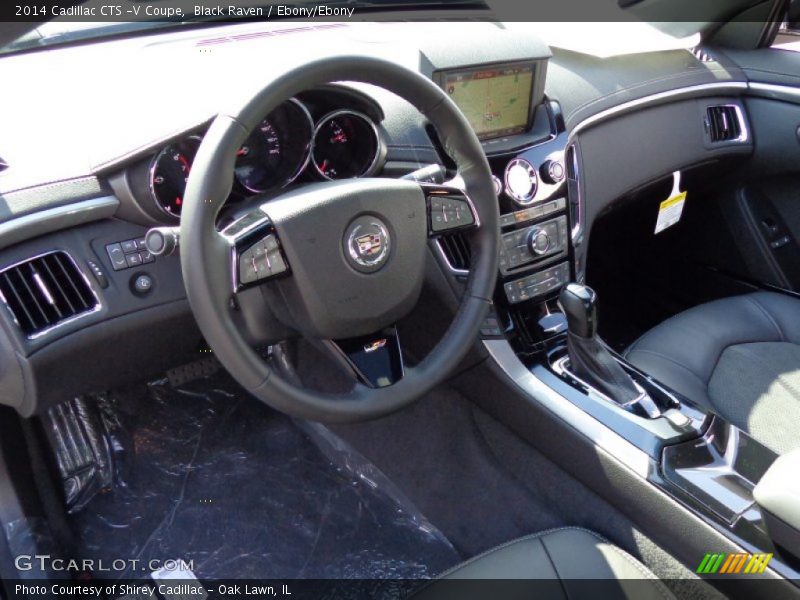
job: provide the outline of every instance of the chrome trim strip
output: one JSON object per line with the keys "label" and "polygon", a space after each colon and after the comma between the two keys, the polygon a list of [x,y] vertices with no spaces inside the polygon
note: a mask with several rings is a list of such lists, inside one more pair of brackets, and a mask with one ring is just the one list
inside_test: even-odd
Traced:
{"label": "chrome trim strip", "polygon": [[733,82],[723,82],[702,84],[661,92],[626,102],[604,110],[590,116],[576,124],[569,132],[570,138],[587,129],[605,120],[619,116],[627,112],[649,106],[658,104],[665,101],[712,92],[722,93],[727,92],[744,91],[748,89],[748,84],[744,82]]}
{"label": "chrome trim strip", "polygon": [[570,155],[570,159],[573,178],[567,177],[567,199],[568,213],[571,220],[572,217],[570,191],[570,179],[572,183],[575,191],[577,211],[576,222],[572,224],[571,235],[571,239],[574,245],[578,241],[583,231],[583,227],[584,209],[583,205],[584,201],[581,191],[580,170],[578,162],[578,149],[576,144],[573,142],[568,145],[564,156]]}
{"label": "chrome trim strip", "polygon": [[0,249],[10,246],[25,240],[52,232],[113,216],[119,205],[119,200],[114,196],[106,196],[77,202],[32,213],[15,218],[0,224]]}
{"label": "chrome trim strip", "polygon": [[462,269],[458,269],[452,266],[441,244],[441,238],[436,238],[432,241],[434,241],[440,257],[443,262],[447,267],[452,274],[465,277],[469,276],[469,270]]}
{"label": "chrome trim strip", "polygon": [[645,389],[635,380],[631,378],[633,385],[639,393],[636,397],[625,403],[619,403],[590,384],[571,371],[568,365],[570,356],[566,355],[552,363],[553,370],[562,378],[569,377],[584,387],[587,391],[587,395],[604,402],[608,402],[615,406],[626,410],[633,407],[638,404],[644,411],[648,413],[650,419],[655,419],[664,416]]}
{"label": "chrome trim strip", "polygon": [[73,265],[77,272],[85,282],[95,300],[95,306],[92,308],[72,316],[66,319],[59,321],[52,325],[31,335],[26,335],[21,329],[21,325],[17,320],[6,298],[0,292],[0,300],[5,305],[8,312],[17,327],[20,328],[20,332],[29,340],[35,340],[48,334],[53,331],[69,324],[79,319],[99,312],[103,309],[103,305],[97,292],[87,276],[77,263],[70,253],[63,249],[59,249],[41,253],[16,262],[1,269],[0,274],[4,273],[9,270],[37,259],[53,254],[64,254]]}
{"label": "chrome trim strip", "polygon": [[788,97],[794,100],[800,101],[800,87],[780,84],[772,84],[756,82],[750,82],[748,86],[748,92],[756,93],[751,95],[763,96],[768,98],[777,99]]}
{"label": "chrome trim strip", "polygon": [[490,355],[500,367],[531,400],[540,404],[588,438],[597,446],[619,461],[641,478],[646,479],[650,470],[650,459],[647,454],[629,442],[621,436],[559,394],[531,373],[519,359],[507,340],[484,340],[483,344]]}

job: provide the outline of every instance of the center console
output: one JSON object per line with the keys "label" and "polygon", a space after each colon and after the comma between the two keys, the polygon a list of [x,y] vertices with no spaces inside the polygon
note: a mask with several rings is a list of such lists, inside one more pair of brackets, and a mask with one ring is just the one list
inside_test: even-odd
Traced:
{"label": "center console", "polygon": [[[582,200],[574,184],[578,179],[558,103],[547,100],[533,110],[529,136],[535,131],[536,142],[514,151],[503,151],[502,147],[514,144],[506,139],[497,151],[484,139],[500,210],[501,242],[497,284],[492,310],[480,330],[486,347],[498,365],[532,401],[544,405],[633,470],[649,484],[726,536],[735,546],[756,553],[775,552],[769,567],[788,579],[798,576],[794,555],[775,545],[764,513],[754,499],[754,488],[777,456],[743,432],[637,369],[596,337],[593,306],[576,310],[565,305],[568,285],[579,277],[574,244],[582,232]],[[469,272],[470,251],[468,239],[463,233],[441,237],[435,242],[442,259],[455,278],[465,278]]]}

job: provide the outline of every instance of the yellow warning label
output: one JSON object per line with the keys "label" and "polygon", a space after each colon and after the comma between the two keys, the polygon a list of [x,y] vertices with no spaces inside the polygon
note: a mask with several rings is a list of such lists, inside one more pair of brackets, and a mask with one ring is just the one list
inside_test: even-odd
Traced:
{"label": "yellow warning label", "polygon": [[664,201],[660,205],[660,210],[664,210],[669,208],[681,202],[685,201],[688,192],[682,192]]}
{"label": "yellow warning label", "polygon": [[660,203],[658,216],[655,231],[656,234],[675,224],[680,220],[687,195],[686,191],[674,195]]}

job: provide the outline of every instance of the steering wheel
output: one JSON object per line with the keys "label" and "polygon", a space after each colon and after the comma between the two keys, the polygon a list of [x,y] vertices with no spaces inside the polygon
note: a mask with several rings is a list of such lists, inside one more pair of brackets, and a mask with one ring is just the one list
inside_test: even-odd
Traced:
{"label": "steering wheel", "polygon": [[[452,373],[476,339],[492,299],[496,278],[499,240],[498,209],[488,163],[476,135],[461,112],[439,87],[417,72],[382,59],[363,56],[339,56],[306,63],[273,80],[239,109],[216,117],[202,141],[186,186],[180,230],[182,271],[189,303],[207,343],[230,374],[258,399],[287,414],[322,422],[348,422],[380,417],[412,403]],[[404,98],[421,112],[435,128],[446,151],[457,165],[457,177],[443,185],[396,179],[368,178],[308,184],[267,201],[218,232],[216,219],[232,188],[236,152],[263,118],[283,102],[302,91],[334,81],[356,81],[380,86]],[[327,394],[304,388],[268,364],[242,332],[243,312],[252,310],[236,297],[258,287],[261,299],[281,325],[284,337],[301,335],[311,340],[340,342],[336,346],[362,376],[374,361],[395,361],[391,376],[359,378],[348,393]],[[396,368],[400,350],[390,328],[416,305],[422,287],[429,239],[458,230],[468,234],[472,253],[470,272],[458,311],[444,335],[424,359],[412,368]]]}

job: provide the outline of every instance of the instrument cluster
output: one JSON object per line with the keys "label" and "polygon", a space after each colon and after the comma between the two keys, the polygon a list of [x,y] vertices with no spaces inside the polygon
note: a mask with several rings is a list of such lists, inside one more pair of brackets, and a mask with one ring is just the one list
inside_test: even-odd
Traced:
{"label": "instrument cluster", "polygon": [[[315,120],[306,104],[297,98],[292,98],[279,106],[262,120],[237,152],[233,195],[240,197],[276,193],[298,180],[312,181],[344,179],[373,175],[379,165],[382,145],[377,125],[371,117],[357,110],[339,109],[327,112]],[[152,159],[148,171],[150,196],[162,212],[174,218],[180,217],[186,186],[195,156],[202,141],[202,135],[193,134],[176,141],[161,149]]]}

